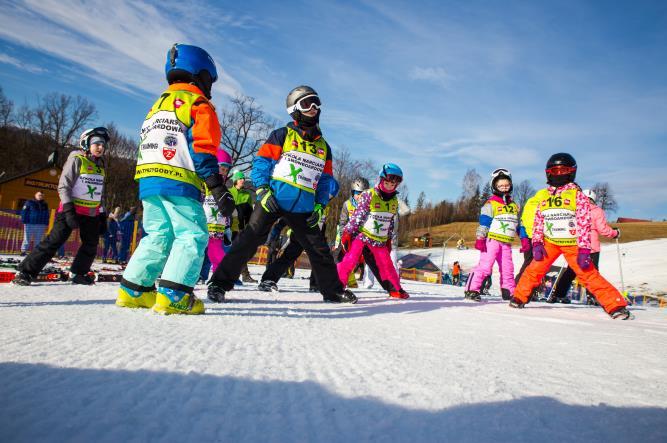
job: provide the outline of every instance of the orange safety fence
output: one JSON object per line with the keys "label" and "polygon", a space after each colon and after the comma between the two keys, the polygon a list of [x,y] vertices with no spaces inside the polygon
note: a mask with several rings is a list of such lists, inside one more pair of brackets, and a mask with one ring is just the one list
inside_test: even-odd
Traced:
{"label": "orange safety fence", "polygon": [[432,283],[442,283],[442,273],[439,271],[427,271],[421,270],[414,268],[400,268],[400,277],[403,279]]}
{"label": "orange safety fence", "polygon": [[[261,265],[266,265],[268,260],[268,247],[265,245],[261,245],[258,249],[254,256],[249,260],[248,264]],[[295,267],[301,269],[310,269],[311,267],[308,259],[307,254],[303,253],[296,259]]]}

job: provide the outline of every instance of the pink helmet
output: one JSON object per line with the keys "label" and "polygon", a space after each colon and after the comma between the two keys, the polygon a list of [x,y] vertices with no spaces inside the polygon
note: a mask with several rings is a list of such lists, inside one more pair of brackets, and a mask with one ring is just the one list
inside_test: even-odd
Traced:
{"label": "pink helmet", "polygon": [[232,167],[232,159],[230,155],[224,150],[222,148],[218,148],[216,156],[217,157],[218,165],[222,166],[226,166],[230,168]]}

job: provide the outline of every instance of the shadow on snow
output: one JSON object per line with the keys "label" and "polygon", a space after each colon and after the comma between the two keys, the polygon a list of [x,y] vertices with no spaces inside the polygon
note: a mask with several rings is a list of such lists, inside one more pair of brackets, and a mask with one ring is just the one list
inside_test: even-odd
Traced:
{"label": "shadow on snow", "polygon": [[547,397],[529,397],[508,401],[459,405],[441,410],[421,410],[388,403],[369,397],[345,398],[314,382],[262,381],[188,373],[60,368],[41,364],[1,363],[0,375],[5,382],[0,387],[0,441],[28,441],[261,441],[391,441],[550,442],[662,442],[667,441],[667,409],[655,407],[614,407],[602,404],[595,406],[568,405]]}

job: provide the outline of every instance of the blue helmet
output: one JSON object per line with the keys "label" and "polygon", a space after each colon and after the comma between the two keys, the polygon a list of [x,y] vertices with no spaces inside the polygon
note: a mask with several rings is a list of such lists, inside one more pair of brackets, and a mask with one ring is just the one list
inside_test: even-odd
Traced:
{"label": "blue helmet", "polygon": [[387,163],[382,166],[382,168],[379,173],[379,178],[385,178],[390,175],[393,175],[398,177],[403,178],[403,173],[400,167],[393,163]]}
{"label": "blue helmet", "polygon": [[211,86],[218,78],[215,63],[210,55],[203,49],[199,47],[190,45],[176,43],[167,53],[165,68],[165,74],[169,84],[181,82],[193,83],[200,88],[209,99],[211,95]]}

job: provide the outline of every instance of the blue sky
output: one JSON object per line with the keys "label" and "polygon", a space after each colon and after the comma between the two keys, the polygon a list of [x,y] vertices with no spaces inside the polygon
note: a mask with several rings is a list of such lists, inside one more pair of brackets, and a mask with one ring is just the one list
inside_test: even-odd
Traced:
{"label": "blue sky", "polygon": [[527,178],[536,187],[544,185],[544,163],[551,153],[565,151],[573,154],[579,163],[578,182],[585,187],[600,181],[609,181],[621,207],[616,215],[667,219],[667,2],[629,1],[503,1],[331,1],[157,2],[32,0],[4,2],[0,23],[0,86],[16,104],[33,104],[37,95],[55,91],[85,96],[97,105],[101,122],[114,121],[128,136],[137,134],[148,107],[165,86],[163,70],[165,53],[174,42],[201,45],[213,55],[222,76],[214,88],[214,101],[219,109],[237,92],[253,96],[271,116],[285,123],[284,95],[297,84],[309,84],[319,91],[324,104],[321,127],[335,151],[345,146],[359,159],[369,158],[379,164],[392,160],[403,167],[413,204],[421,190],[434,202],[459,196],[464,172],[472,166],[485,178],[495,167],[510,167],[516,183]]}

